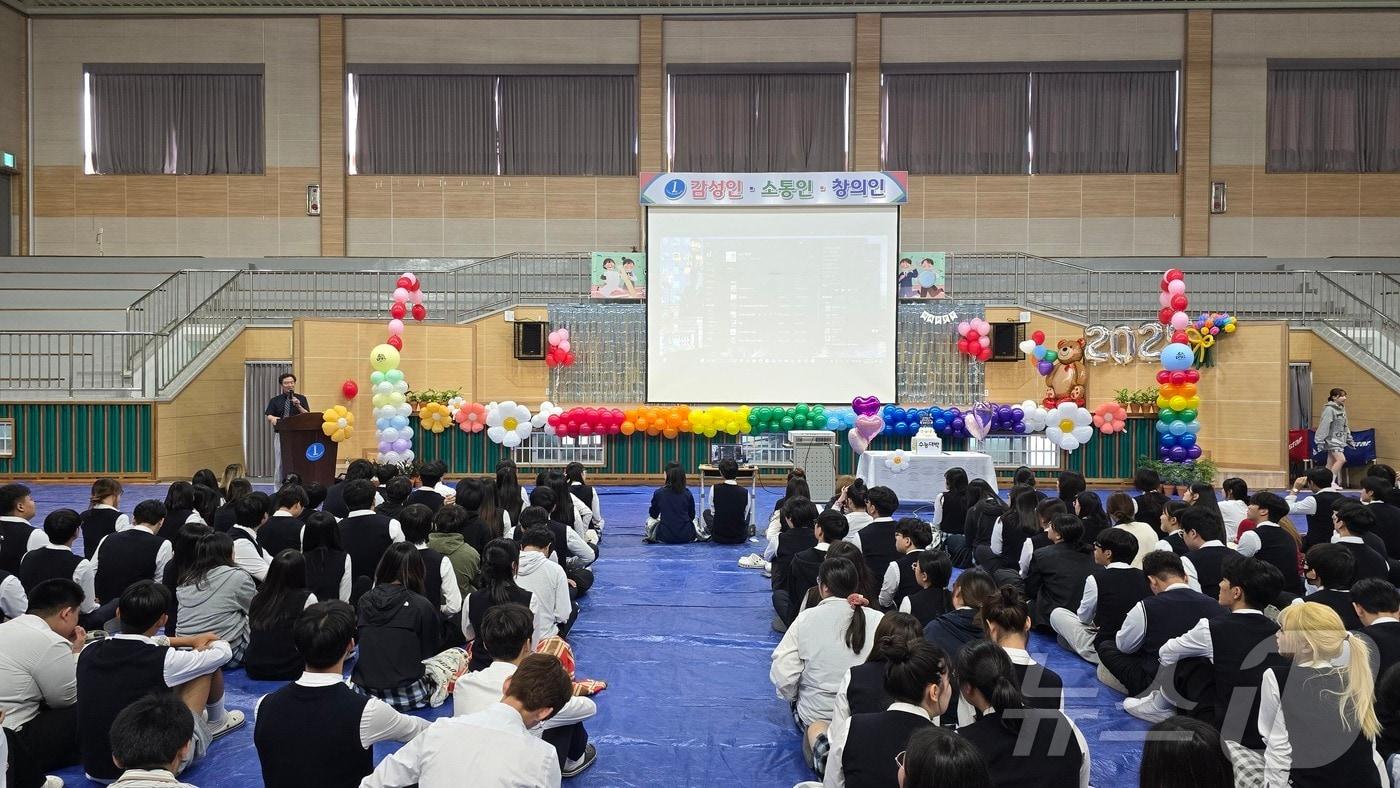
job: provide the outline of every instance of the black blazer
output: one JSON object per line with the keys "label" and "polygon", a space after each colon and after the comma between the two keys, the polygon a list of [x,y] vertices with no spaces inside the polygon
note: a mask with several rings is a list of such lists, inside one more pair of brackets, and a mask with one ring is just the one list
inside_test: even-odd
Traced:
{"label": "black blazer", "polygon": [[1091,556],[1062,544],[1052,544],[1033,553],[1025,583],[1025,590],[1028,597],[1032,599],[1032,620],[1039,627],[1049,627],[1051,611],[1059,607],[1076,610],[1082,598],[1086,579],[1092,574],[1096,566]]}

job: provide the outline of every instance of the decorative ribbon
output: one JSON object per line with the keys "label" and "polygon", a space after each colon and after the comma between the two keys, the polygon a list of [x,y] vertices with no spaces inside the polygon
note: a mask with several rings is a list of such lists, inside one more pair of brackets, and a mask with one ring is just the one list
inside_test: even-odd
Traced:
{"label": "decorative ribbon", "polygon": [[1207,351],[1215,344],[1215,336],[1209,333],[1204,333],[1194,327],[1188,327],[1185,332],[1189,343],[1196,356],[1198,365],[1205,363]]}

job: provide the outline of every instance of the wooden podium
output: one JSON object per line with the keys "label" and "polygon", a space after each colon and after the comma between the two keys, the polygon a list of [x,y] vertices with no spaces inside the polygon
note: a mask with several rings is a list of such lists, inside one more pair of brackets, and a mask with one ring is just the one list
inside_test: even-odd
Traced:
{"label": "wooden podium", "polygon": [[323,418],[321,412],[310,412],[280,419],[275,427],[280,439],[282,469],[283,475],[295,473],[305,482],[314,481],[328,487],[333,483],[336,471],[337,453],[337,444],[322,432]]}

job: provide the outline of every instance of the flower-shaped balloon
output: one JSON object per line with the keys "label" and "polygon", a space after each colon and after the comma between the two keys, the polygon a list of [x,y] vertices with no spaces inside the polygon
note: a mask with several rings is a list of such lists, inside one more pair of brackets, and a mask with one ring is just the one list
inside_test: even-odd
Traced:
{"label": "flower-shaped balloon", "polygon": [[909,465],[909,455],[902,449],[897,449],[884,459],[884,464],[885,468],[894,473],[901,473],[908,469]]}
{"label": "flower-shaped balloon", "polygon": [[1045,431],[1048,438],[1064,451],[1073,451],[1089,441],[1093,434],[1093,417],[1088,410],[1071,402],[1065,402],[1050,410]]}
{"label": "flower-shaped balloon", "polygon": [[479,432],[486,428],[487,411],[485,406],[474,402],[466,402],[461,405],[453,416],[454,421],[463,432],[474,433]]}
{"label": "flower-shaped balloon", "polygon": [[353,432],[354,414],[341,404],[323,411],[323,417],[322,432],[334,442],[339,443],[350,437]]}
{"label": "flower-shaped balloon", "polygon": [[490,441],[512,448],[518,446],[530,436],[533,428],[529,409],[512,401],[508,400],[500,403],[494,403],[488,408],[487,419],[487,434]]}
{"label": "flower-shaped balloon", "polygon": [[1024,414],[1023,423],[1028,433],[1040,432],[1046,429],[1049,413],[1041,404],[1027,399],[1020,406]]}
{"label": "flower-shaped balloon", "polygon": [[453,418],[446,405],[436,402],[431,402],[422,406],[419,412],[421,426],[426,430],[430,430],[434,433],[441,433],[453,424]]}
{"label": "flower-shaped balloon", "polygon": [[466,404],[465,397],[457,396],[450,399],[447,404],[449,412],[455,419],[456,414],[461,407]]}
{"label": "flower-shaped balloon", "polygon": [[549,423],[549,417],[564,413],[564,409],[555,405],[549,401],[543,401],[540,406],[538,413],[533,416],[530,420],[533,428],[542,430],[547,434],[552,435],[556,434],[555,427]]}
{"label": "flower-shaped balloon", "polygon": [[1094,412],[1093,423],[1103,434],[1110,434],[1126,430],[1126,410],[1116,402],[1107,402],[1100,405]]}

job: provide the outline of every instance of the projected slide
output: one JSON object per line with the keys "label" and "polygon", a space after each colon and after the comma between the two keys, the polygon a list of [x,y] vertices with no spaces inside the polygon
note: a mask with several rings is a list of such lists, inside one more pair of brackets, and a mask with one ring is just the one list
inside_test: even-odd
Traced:
{"label": "projected slide", "polygon": [[876,395],[886,402],[895,400],[895,259],[898,237],[898,213],[895,207],[781,209],[652,209],[648,211],[648,399],[655,402],[744,403],[844,402],[861,395]]}

